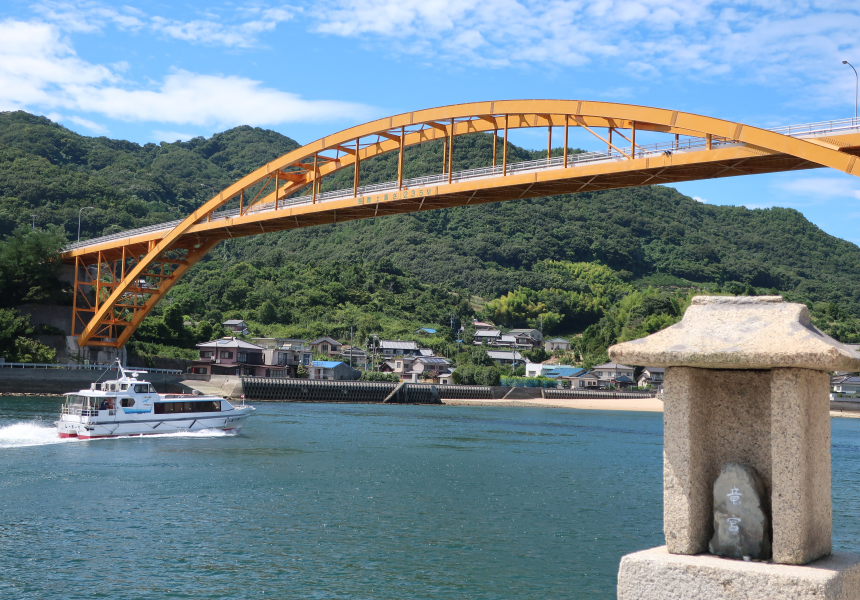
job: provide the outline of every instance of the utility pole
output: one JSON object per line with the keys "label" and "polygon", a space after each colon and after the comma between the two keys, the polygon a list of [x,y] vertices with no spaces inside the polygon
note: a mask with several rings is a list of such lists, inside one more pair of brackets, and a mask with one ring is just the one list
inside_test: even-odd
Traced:
{"label": "utility pole", "polygon": [[350,361],[349,365],[352,369],[353,364],[352,361],[352,356],[354,348],[353,335],[353,327],[351,324],[350,329],[350,348],[349,359]]}
{"label": "utility pole", "polygon": [[32,231],[35,231],[35,219],[36,215],[35,214],[31,214],[32,220]]}

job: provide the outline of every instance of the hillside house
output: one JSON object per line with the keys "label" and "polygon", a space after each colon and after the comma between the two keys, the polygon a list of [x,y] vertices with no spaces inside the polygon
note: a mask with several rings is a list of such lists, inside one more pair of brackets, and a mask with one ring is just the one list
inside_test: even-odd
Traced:
{"label": "hillside house", "polygon": [[198,344],[200,358],[192,362],[192,372],[199,374],[268,377],[285,377],[285,369],[283,365],[266,363],[265,349],[261,346],[231,337]]}
{"label": "hillside house", "polygon": [[369,355],[364,349],[348,345],[343,345],[338,359],[349,365],[356,367],[366,368],[369,362]]}
{"label": "hillside house", "polygon": [[413,341],[389,340],[380,340],[380,350],[382,355],[387,358],[398,356],[416,356],[420,355],[420,349],[417,343]]}
{"label": "hillside house", "polygon": [[525,376],[528,377],[536,377],[547,376],[547,373],[557,369],[566,368],[577,368],[570,365],[547,364],[535,363],[531,363],[527,362]]}
{"label": "hillside house", "polygon": [[567,340],[563,338],[557,337],[548,340],[544,342],[544,350],[549,353],[556,351],[556,350],[566,352],[570,351],[571,347],[571,343]]}
{"label": "hillside house", "polygon": [[476,331],[473,337],[474,343],[476,345],[480,345],[484,344],[491,345],[495,345],[501,339],[501,331],[494,329],[488,329],[486,330],[480,330]]}
{"label": "hillside house", "polygon": [[425,357],[421,356],[412,361],[409,369],[401,374],[401,379],[405,381],[417,382],[420,380],[432,380],[434,383],[439,381],[440,375],[444,375],[450,372],[451,362],[444,358],[440,357]]}
{"label": "hillside house", "polygon": [[325,336],[311,341],[307,344],[313,353],[321,354],[325,354],[333,358],[339,357],[343,345],[336,340],[327,336]]}
{"label": "hillside house", "polygon": [[570,381],[575,379],[586,373],[585,369],[579,367],[565,366],[559,366],[546,373],[545,376],[552,379]]}
{"label": "hillside house", "polygon": [[595,390],[600,387],[600,379],[592,372],[586,372],[569,379],[571,383],[571,389],[588,389]]}
{"label": "hillside house", "polygon": [[481,322],[473,319],[472,324],[475,327],[476,331],[492,330],[497,328],[493,324]]}
{"label": "hillside house", "polygon": [[500,365],[510,365],[525,364],[525,361],[520,353],[516,351],[488,350],[487,353],[490,359]]}
{"label": "hillside house", "polygon": [[637,385],[640,387],[651,387],[656,389],[662,392],[665,368],[651,367],[645,367],[637,380]]}
{"label": "hillside house", "polygon": [[224,328],[235,333],[246,335],[250,333],[247,324],[244,320],[238,319],[240,320],[228,320],[223,322],[222,324]]}
{"label": "hillside house", "polygon": [[297,365],[309,366],[313,359],[313,354],[306,340],[289,338],[252,338],[252,342],[264,349],[264,363],[276,367],[284,367],[285,375],[295,377]]}
{"label": "hillside house", "polygon": [[517,340],[517,344],[521,346],[527,346],[534,348],[541,344],[543,340],[543,335],[539,330],[535,329],[522,328],[520,329],[513,329],[508,332],[507,335],[514,336]]}
{"label": "hillside house", "polygon": [[593,367],[593,372],[598,378],[600,382],[600,387],[605,388],[613,387],[624,388],[632,387],[633,384],[634,368],[630,366],[611,362]]}
{"label": "hillside house", "polygon": [[358,370],[352,368],[340,361],[313,361],[312,365],[313,369],[309,369],[309,378],[314,379],[338,381],[358,380],[361,374]]}
{"label": "hillside house", "polygon": [[847,395],[857,395],[858,391],[860,391],[860,376],[852,375],[835,376],[831,378],[831,386],[832,392]]}

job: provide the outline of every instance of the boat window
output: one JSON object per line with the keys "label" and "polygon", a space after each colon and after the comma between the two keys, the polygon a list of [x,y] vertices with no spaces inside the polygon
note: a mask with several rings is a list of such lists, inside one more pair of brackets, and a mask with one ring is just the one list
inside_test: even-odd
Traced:
{"label": "boat window", "polygon": [[221,412],[221,401],[195,401],[193,402],[160,402],[155,404],[154,409],[155,414],[191,413],[212,412]]}
{"label": "boat window", "polygon": [[151,386],[148,384],[135,384],[134,389],[135,393],[147,393],[151,391]]}
{"label": "boat window", "polygon": [[84,402],[85,397],[78,395],[69,395],[65,398],[67,398],[67,404],[70,406],[82,406]]}
{"label": "boat window", "polygon": [[135,403],[133,399],[131,398],[122,398],[121,401],[121,406],[125,408],[133,407]]}
{"label": "boat window", "polygon": [[121,384],[121,390],[124,391],[128,389],[128,384]]}

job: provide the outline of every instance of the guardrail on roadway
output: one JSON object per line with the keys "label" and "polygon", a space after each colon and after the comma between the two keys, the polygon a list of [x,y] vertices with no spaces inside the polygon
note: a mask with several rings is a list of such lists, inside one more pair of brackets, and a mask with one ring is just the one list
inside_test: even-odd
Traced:
{"label": "guardrail on roadway", "polygon": [[[56,363],[16,363],[0,362],[0,368],[35,369],[83,370],[94,370],[98,371],[117,370],[116,365],[86,365],[67,363],[62,364]],[[182,370],[172,369],[146,368],[129,367],[123,367],[130,370],[141,371],[148,373],[182,374]]]}

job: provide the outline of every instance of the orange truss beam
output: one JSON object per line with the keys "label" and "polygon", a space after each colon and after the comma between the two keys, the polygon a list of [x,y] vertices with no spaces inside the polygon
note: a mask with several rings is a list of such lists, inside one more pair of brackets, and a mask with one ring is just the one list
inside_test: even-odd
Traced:
{"label": "orange truss beam", "polygon": [[[820,167],[830,167],[860,177],[860,126],[847,133],[799,137],[700,115],[651,107],[576,100],[508,100],[444,106],[397,115],[356,126],[318,140],[277,158],[218,193],[175,227],[129,233],[129,237],[95,240],[64,252],[65,261],[76,264],[74,319],[72,330],[80,345],[122,346],[165,292],[222,239],[393,214],[540,196]],[[545,167],[518,171],[507,160],[508,129],[547,126],[549,147],[552,127],[564,127],[563,165],[554,167],[548,155]],[[491,133],[497,141],[500,128],[503,132],[502,166],[493,165],[490,175],[459,180],[452,174],[454,137],[475,133]],[[403,179],[404,148],[443,139],[446,147],[442,178],[427,185],[411,185]],[[361,162],[388,152],[398,152],[398,176],[391,189],[371,194],[362,193],[359,184]],[[569,127],[580,127],[598,137],[608,148],[606,159],[571,166],[566,148]],[[335,199],[320,199],[320,181],[346,167],[355,171],[352,189]],[[636,141],[636,133],[645,131],[669,134],[675,142],[666,151],[650,152]],[[239,211],[224,218],[213,213],[235,198],[240,204]],[[703,141],[682,152],[678,151],[680,136]],[[612,142],[613,131],[630,144],[627,152]],[[607,128],[606,139],[593,130]]]}

